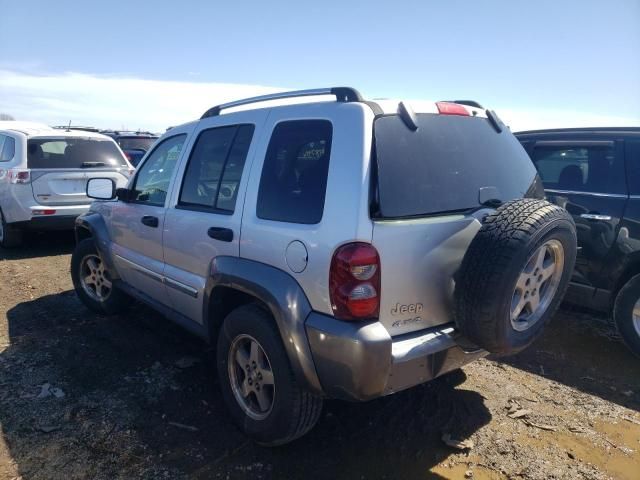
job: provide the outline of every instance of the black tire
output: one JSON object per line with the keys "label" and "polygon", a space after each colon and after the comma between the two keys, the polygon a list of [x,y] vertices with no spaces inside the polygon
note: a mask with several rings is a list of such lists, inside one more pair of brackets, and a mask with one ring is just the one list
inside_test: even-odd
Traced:
{"label": "black tire", "polygon": [[[531,344],[541,333],[561,302],[572,274],[577,249],[575,225],[572,218],[564,209],[542,200],[530,199],[520,199],[505,203],[484,219],[483,224],[466,253],[456,278],[455,301],[457,325],[466,338],[489,352],[503,355],[516,353]],[[516,326],[523,325],[524,330],[515,329],[511,317],[512,303],[515,299],[517,281],[531,264],[533,254],[542,251],[545,259],[546,245],[553,245],[563,256],[562,268],[558,260],[558,271],[550,277],[552,288],[546,293],[546,283],[538,285],[540,289],[538,294],[545,297],[530,325],[516,321]]]}
{"label": "black tire", "polygon": [[614,323],[618,333],[622,340],[631,351],[636,355],[640,357],[640,331],[635,327],[633,311],[636,303],[640,300],[640,275],[636,275],[629,280],[620,290],[617,295],[614,303],[613,314]]}
{"label": "black tire", "polygon": [[84,305],[91,310],[97,313],[105,315],[111,315],[119,313],[125,310],[131,304],[131,298],[112,284],[111,291],[100,300],[88,293],[83,286],[81,279],[82,274],[81,269],[83,259],[90,256],[95,256],[100,257],[95,245],[93,238],[87,238],[79,242],[76,246],[72,255],[71,262],[71,274],[72,280],[76,293]]}
{"label": "black tire", "polygon": [[13,248],[21,245],[23,237],[23,230],[16,226],[11,224],[7,224],[5,220],[4,215],[0,209],[0,220],[2,228],[2,232],[0,235],[0,246],[4,248]]}
{"label": "black tire", "polygon": [[[272,317],[258,305],[245,305],[234,310],[224,320],[217,342],[217,366],[220,384],[224,399],[234,421],[244,433],[258,443],[265,446],[274,446],[288,443],[305,434],[317,423],[322,410],[322,399],[303,389],[297,384],[279,333]],[[245,411],[235,396],[231,385],[233,381],[229,367],[229,354],[233,341],[243,335],[249,335],[258,342],[268,358],[273,374],[275,389],[271,408],[265,419],[252,419]]]}

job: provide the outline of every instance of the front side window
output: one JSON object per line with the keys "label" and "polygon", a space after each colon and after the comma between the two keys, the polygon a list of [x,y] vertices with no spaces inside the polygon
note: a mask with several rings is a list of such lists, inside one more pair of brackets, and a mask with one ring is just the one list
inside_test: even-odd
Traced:
{"label": "front side window", "polygon": [[538,145],[533,149],[532,159],[542,179],[546,189],[582,192],[603,193],[625,193],[624,167],[617,159],[614,144],[604,141],[602,145],[566,146],[556,145],[550,146]]}
{"label": "front side window", "polygon": [[201,132],[191,153],[184,177],[178,205],[184,207],[193,207],[232,213],[234,209],[242,173],[254,130],[254,125],[241,125],[209,129]]}
{"label": "front side window", "polygon": [[186,134],[182,134],[166,139],[155,148],[141,167],[136,177],[133,189],[132,201],[159,206],[163,206],[165,202],[171,179],[177,163],[179,159],[182,148],[186,139]]}
{"label": "front side window", "polygon": [[304,224],[316,224],[320,222],[323,214],[332,139],[332,123],[326,120],[299,120],[279,123],[274,130],[266,154],[259,188],[257,204],[257,216],[262,219]]}

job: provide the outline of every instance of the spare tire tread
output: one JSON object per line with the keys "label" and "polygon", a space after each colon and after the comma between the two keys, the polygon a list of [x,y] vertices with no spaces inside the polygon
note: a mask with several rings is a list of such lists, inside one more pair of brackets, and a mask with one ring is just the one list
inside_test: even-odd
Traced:
{"label": "spare tire tread", "polygon": [[[537,231],[546,225],[555,221],[568,221],[574,226],[571,216],[564,210],[557,206],[543,200],[533,199],[520,199],[504,204],[484,219],[483,226],[472,242],[462,262],[455,292],[456,302],[456,320],[463,333],[473,342],[493,353],[513,353],[515,349],[505,343],[504,330],[494,317],[496,299],[494,295],[485,295],[485,290],[477,288],[478,285],[501,285],[517,251],[525,248]],[[566,280],[560,286],[555,299],[563,297],[568,284]],[[550,305],[547,315],[551,317],[561,301],[557,300]]]}

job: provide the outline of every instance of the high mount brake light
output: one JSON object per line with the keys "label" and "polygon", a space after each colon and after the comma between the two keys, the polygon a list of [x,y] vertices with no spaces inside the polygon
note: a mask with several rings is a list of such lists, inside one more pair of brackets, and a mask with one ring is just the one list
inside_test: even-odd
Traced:
{"label": "high mount brake light", "polygon": [[451,115],[470,116],[468,110],[463,106],[455,103],[447,102],[436,102],[436,105],[440,114],[445,115]]}
{"label": "high mount brake light", "polygon": [[356,242],[344,245],[336,250],[331,263],[329,281],[331,305],[336,317],[343,320],[357,320],[375,318],[379,315],[380,293],[380,262],[378,252],[371,244]]}

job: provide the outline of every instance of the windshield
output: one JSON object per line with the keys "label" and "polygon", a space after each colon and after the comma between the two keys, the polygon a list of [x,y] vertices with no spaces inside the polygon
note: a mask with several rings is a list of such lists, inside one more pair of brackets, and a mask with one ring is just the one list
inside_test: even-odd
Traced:
{"label": "windshield", "polygon": [[525,151],[515,137],[506,128],[498,134],[487,119],[453,115],[417,114],[417,131],[410,130],[398,115],[380,117],[375,122],[374,127],[378,174],[376,216],[390,218],[421,216],[438,213],[468,210],[480,206],[480,190],[491,192],[491,199],[505,201],[526,196],[528,192],[539,187],[536,170]]}
{"label": "windshield", "polygon": [[66,138],[34,138],[28,140],[28,168],[36,169],[41,168],[73,168],[128,167],[126,160],[113,141],[92,138],[68,137]]}
{"label": "windshield", "polygon": [[153,144],[158,138],[142,137],[120,137],[117,141],[120,146],[123,150],[141,150],[148,151]]}

